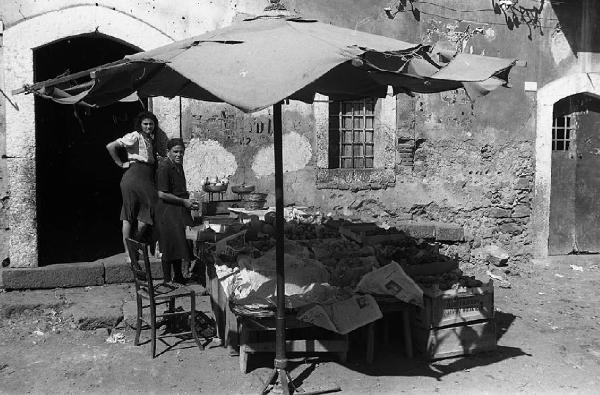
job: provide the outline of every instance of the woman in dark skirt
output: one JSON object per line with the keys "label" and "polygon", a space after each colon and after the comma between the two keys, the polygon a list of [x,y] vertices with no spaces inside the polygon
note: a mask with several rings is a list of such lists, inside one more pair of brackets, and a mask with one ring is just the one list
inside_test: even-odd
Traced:
{"label": "woman in dark skirt", "polygon": [[[120,184],[123,202],[121,212],[123,242],[126,254],[128,251],[125,239],[130,238],[135,229],[134,239],[141,240],[154,222],[153,218],[154,210],[157,200],[157,193],[154,180],[156,156],[154,140],[155,131],[158,127],[158,122],[156,117],[152,112],[144,111],[137,116],[134,122],[134,131],[116,140],[109,143],[106,147],[111,157],[118,166],[126,170]],[[118,148],[125,148],[127,152],[127,161],[122,161],[118,153]]]}
{"label": "woman in dark skirt", "polygon": [[[186,181],[183,169],[183,160],[185,149],[182,139],[176,138],[168,140],[167,147],[167,158],[159,162],[157,173],[157,185],[159,201],[156,210],[156,219],[164,278],[166,282],[185,283],[181,268],[183,260],[190,260],[190,253],[185,231],[185,227],[193,224],[190,210],[198,208],[198,203],[190,199],[186,186]],[[171,266],[175,270],[171,279]]]}

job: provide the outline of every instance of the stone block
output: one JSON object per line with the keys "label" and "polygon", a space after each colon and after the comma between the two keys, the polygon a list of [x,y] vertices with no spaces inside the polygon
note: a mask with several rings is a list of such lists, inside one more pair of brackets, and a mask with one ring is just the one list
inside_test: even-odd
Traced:
{"label": "stone block", "polygon": [[78,303],[64,310],[63,315],[66,316],[71,316],[79,329],[84,330],[94,330],[98,328],[114,328],[123,318],[123,312],[122,305],[106,304],[105,300],[92,300],[87,303]]}
{"label": "stone block", "polygon": [[[104,281],[108,284],[118,283],[133,282],[133,275],[129,264],[123,260],[107,260],[102,262],[105,269]],[[160,260],[151,257],[150,262],[153,279],[163,279],[163,274]]]}
{"label": "stone block", "polygon": [[511,216],[511,210],[498,207],[493,207],[488,210],[487,216],[491,218],[507,218]]}
{"label": "stone block", "polygon": [[103,262],[105,273],[105,283],[109,284],[118,283],[133,282],[133,275],[130,267],[128,263],[124,262],[111,261]]}
{"label": "stone block", "polygon": [[[136,324],[137,310],[137,305],[135,301],[126,301],[123,305],[122,309],[123,311],[123,322],[130,327],[135,328]],[[144,318],[149,319],[149,314],[144,314]]]}
{"label": "stone block", "polygon": [[420,238],[425,239],[434,239],[436,227],[434,223],[430,222],[418,222],[409,221],[405,222],[399,222],[396,224],[396,228],[404,232],[411,237],[418,239]]}
{"label": "stone block", "polygon": [[0,275],[5,289],[26,289],[78,287],[96,285],[102,285],[104,282],[104,266],[99,262],[93,262],[91,263],[82,263],[56,264],[43,267],[31,268],[9,268],[0,270]]}
{"label": "stone block", "polygon": [[113,328],[123,319],[123,304],[127,301],[134,299],[134,291],[132,286],[128,284],[122,285],[106,285],[98,287],[93,287],[71,288],[62,290],[62,295],[69,307],[63,310],[63,316],[68,317],[72,317],[73,321],[79,329],[88,330],[94,330],[98,328]]}
{"label": "stone block", "polygon": [[523,226],[520,225],[515,223],[506,223],[501,225],[497,228],[503,233],[515,235],[523,232]]}
{"label": "stone block", "polygon": [[519,190],[526,190],[530,189],[530,179],[526,177],[523,177],[518,179],[516,184],[515,185],[514,189]]}
{"label": "stone block", "polygon": [[12,316],[20,314],[27,310],[59,309],[65,306],[66,302],[63,298],[57,297],[55,290],[33,290],[31,291],[18,291],[4,292],[0,293],[0,318],[8,318]]}
{"label": "stone block", "polygon": [[530,210],[529,206],[528,206],[524,204],[519,204],[514,207],[512,212],[511,217],[516,218],[520,218],[529,217],[530,215],[531,210]]}
{"label": "stone block", "polygon": [[503,248],[496,245],[492,244],[473,250],[471,253],[474,258],[478,260],[482,260],[489,263],[493,264],[495,266],[506,266],[509,258],[509,254]]}
{"label": "stone block", "polygon": [[435,236],[436,240],[441,241],[459,242],[464,240],[464,231],[462,226],[454,224],[442,223],[438,223],[435,227]]}
{"label": "stone block", "polygon": [[413,215],[410,213],[400,212],[395,214],[395,218],[399,220],[411,220],[413,219]]}
{"label": "stone block", "polygon": [[8,224],[10,228],[9,243],[10,266],[14,268],[36,267],[38,265],[37,258],[38,249],[37,240],[36,201],[35,164],[25,152],[17,154],[24,157],[7,159],[8,172],[9,176],[8,181],[10,192],[10,206],[8,212]]}

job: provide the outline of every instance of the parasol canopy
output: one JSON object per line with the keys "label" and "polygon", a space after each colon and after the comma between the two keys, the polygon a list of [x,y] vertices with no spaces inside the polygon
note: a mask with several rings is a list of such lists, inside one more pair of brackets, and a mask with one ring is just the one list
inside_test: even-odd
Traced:
{"label": "parasol canopy", "polygon": [[436,53],[431,47],[335,26],[295,16],[256,16],[230,26],[154,49],[128,56],[119,61],[99,67],[83,75],[92,79],[76,85],[57,85],[57,89],[39,89],[55,85],[57,81],[47,81],[25,88],[64,104],[85,103],[96,106],[102,106],[127,98],[136,93],[140,97],[162,96],[171,98],[177,96],[207,101],[226,102],[246,112],[255,112],[288,98],[311,103],[316,92],[337,99],[385,96],[388,85],[394,86],[395,92],[433,93],[464,87],[473,99],[507,83],[509,72],[516,60],[465,54]]}

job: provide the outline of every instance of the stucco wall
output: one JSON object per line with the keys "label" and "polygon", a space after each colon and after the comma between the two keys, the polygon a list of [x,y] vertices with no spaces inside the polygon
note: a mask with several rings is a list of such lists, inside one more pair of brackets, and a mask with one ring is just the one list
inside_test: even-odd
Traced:
{"label": "stucco wall", "polygon": [[[245,114],[231,106],[225,104],[198,102],[191,102],[186,108],[183,118],[184,134],[191,137],[184,163],[189,189],[200,190],[200,179],[229,176],[230,185],[256,185],[256,191],[270,193],[268,204],[273,204],[274,188],[273,130],[271,108],[251,114]],[[312,205],[315,191],[314,170],[315,159],[314,118],[312,106],[299,102],[291,101],[283,106],[283,128],[285,201]],[[232,199],[237,197],[230,193],[227,197]]]}

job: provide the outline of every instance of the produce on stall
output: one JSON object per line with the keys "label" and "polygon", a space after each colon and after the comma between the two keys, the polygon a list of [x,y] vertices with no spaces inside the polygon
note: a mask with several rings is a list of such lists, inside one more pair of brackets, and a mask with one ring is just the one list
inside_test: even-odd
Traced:
{"label": "produce on stall", "polygon": [[[366,306],[378,305],[375,299],[360,299],[361,295],[387,296],[413,305],[415,309],[411,319],[411,326],[417,342],[416,348],[432,359],[490,349],[496,344],[491,342],[493,310],[493,285],[463,274],[458,267],[458,259],[440,254],[440,244],[410,237],[394,228],[385,229],[371,224],[357,224],[341,219],[334,219],[306,209],[286,207],[287,221],[284,225],[285,243],[286,293],[285,306],[298,312],[298,318],[338,333],[345,333],[381,318],[381,312],[374,307],[362,311],[356,307],[359,299]],[[242,231],[218,242],[214,257],[217,274],[231,302],[248,310],[271,309],[275,306],[275,227],[273,213],[269,211],[262,214],[263,221],[253,213],[246,217]],[[466,329],[450,329],[452,325],[474,326],[482,333],[484,345],[471,347],[459,352],[461,335]],[[479,295],[485,294],[485,304],[468,298],[480,290]],[[448,341],[438,337],[443,333],[448,334]]]}

